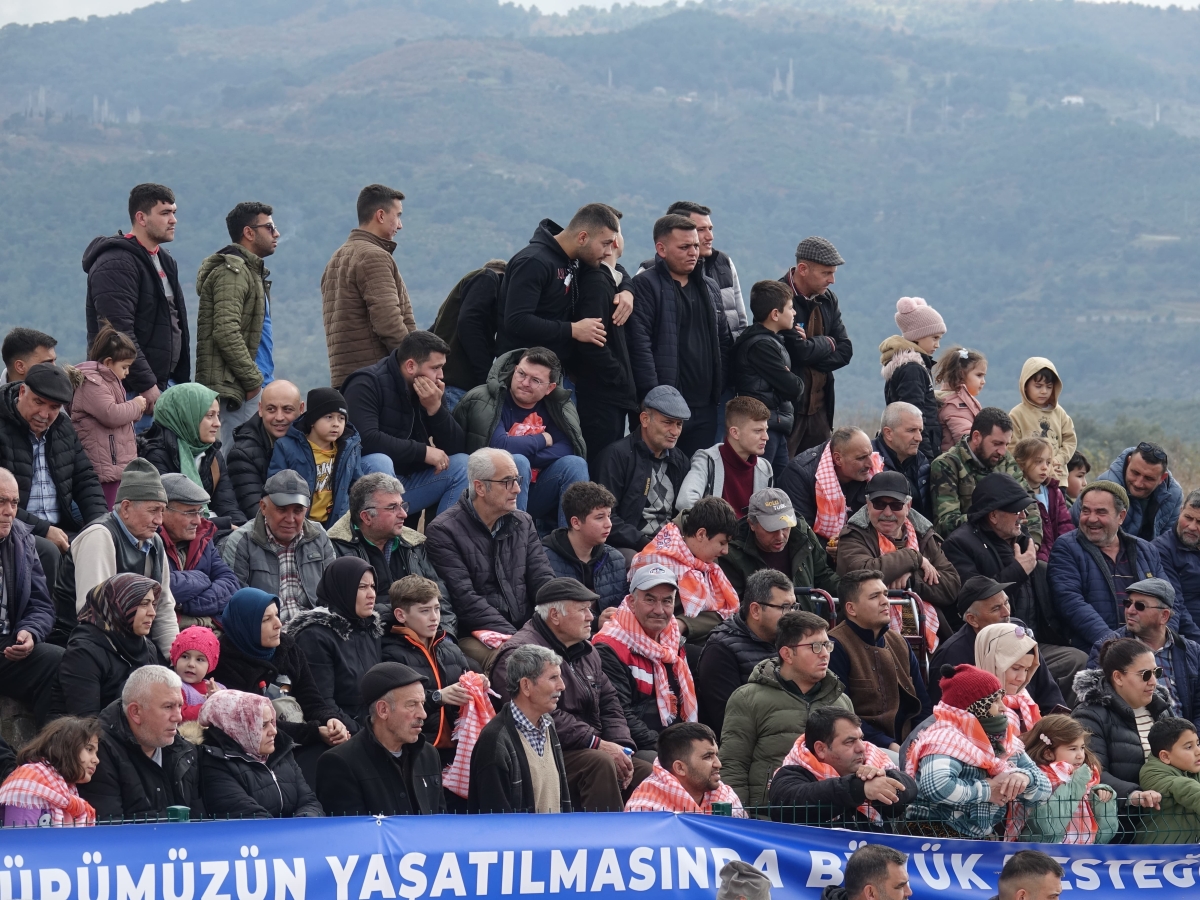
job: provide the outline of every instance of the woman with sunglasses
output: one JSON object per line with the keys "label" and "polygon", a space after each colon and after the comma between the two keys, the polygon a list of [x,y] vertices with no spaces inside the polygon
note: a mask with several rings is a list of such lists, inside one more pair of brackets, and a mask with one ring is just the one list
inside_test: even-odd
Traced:
{"label": "woman with sunglasses", "polygon": [[1138,779],[1141,768],[1149,754],[1149,731],[1155,720],[1172,715],[1165,690],[1157,684],[1162,673],[1149,646],[1135,638],[1124,637],[1107,640],[1100,648],[1100,670],[1088,669],[1076,674],[1074,689],[1080,701],[1072,714],[1090,733],[1088,745],[1102,767],[1101,781],[1115,789],[1119,798],[1126,798],[1131,805],[1158,808],[1162,796],[1158,792],[1139,790]]}

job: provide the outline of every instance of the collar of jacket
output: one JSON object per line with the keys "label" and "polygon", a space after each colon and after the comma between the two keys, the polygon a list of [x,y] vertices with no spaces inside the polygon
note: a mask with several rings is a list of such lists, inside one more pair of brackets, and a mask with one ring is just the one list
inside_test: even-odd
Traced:
{"label": "collar of jacket", "polygon": [[158,533],[162,541],[165,552],[177,570],[187,570],[203,552],[205,548],[215,535],[217,531],[216,527],[209,518],[201,518],[197,530],[196,536],[188,542],[188,551],[184,559],[180,559],[177,544],[171,537],[164,525],[159,527]]}
{"label": "collar of jacket", "polygon": [[535,613],[531,620],[534,629],[545,642],[548,647],[564,659],[569,664],[573,664],[593,652],[593,647],[589,641],[584,640],[567,647],[554,635],[545,621]]}
{"label": "collar of jacket", "polygon": [[[464,505],[469,515],[478,525],[482,529],[491,536],[491,530],[484,524],[465,488],[460,502]],[[513,512],[503,514],[497,521],[499,527],[495,534],[493,539],[498,540],[504,539],[512,529]]]}
{"label": "collar of jacket", "polygon": [[[919,536],[923,537],[933,526],[930,521],[914,509],[910,509],[908,518]],[[847,524],[875,533],[874,527],[870,521],[866,504],[849,519]]]}
{"label": "collar of jacket", "polygon": [[347,241],[359,241],[371,243],[385,250],[390,254],[394,253],[397,246],[395,241],[383,239],[364,229],[358,228],[354,228],[349,235]]}
{"label": "collar of jacket", "polygon": [[544,542],[548,542],[549,547],[557,552],[569,562],[577,567],[594,566],[604,557],[606,545],[602,543],[597,545],[592,549],[590,557],[586,562],[579,559],[569,540],[569,528],[556,528],[546,538]]}
{"label": "collar of jacket", "polygon": [[250,757],[236,741],[217,726],[205,726],[197,740],[190,741],[212,756],[230,759],[238,759],[253,765],[264,765],[270,768],[272,763],[276,761],[285,753],[293,750],[294,742],[282,729],[277,732],[274,749],[265,760],[256,760]]}
{"label": "collar of jacket", "polygon": [[869,646],[881,647],[885,647],[885,636],[888,629],[886,625],[877,635],[846,618],[844,621],[850,631],[856,635],[862,641]]}
{"label": "collar of jacket", "polygon": [[342,641],[348,641],[355,631],[363,631],[373,638],[379,638],[385,633],[385,627],[378,612],[372,612],[371,616],[360,620],[362,624],[356,625],[340,614],[326,607],[317,607],[297,613],[287,624],[287,629],[293,638],[310,626],[324,626]]}
{"label": "collar of jacket", "polygon": [[218,254],[225,256],[238,256],[257,274],[264,280],[270,275],[270,271],[266,269],[264,259],[255,254],[251,251],[239,244],[230,244],[218,251]]}

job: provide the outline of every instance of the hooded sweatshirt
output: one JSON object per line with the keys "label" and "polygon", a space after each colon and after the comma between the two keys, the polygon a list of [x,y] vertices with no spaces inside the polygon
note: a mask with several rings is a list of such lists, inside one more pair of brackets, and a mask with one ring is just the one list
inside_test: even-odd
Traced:
{"label": "hooded sweatshirt", "polygon": [[[1040,436],[1049,440],[1052,446],[1054,457],[1051,475],[1060,482],[1065,482],[1067,475],[1067,464],[1077,448],[1077,440],[1072,419],[1058,404],[1062,389],[1062,379],[1053,363],[1048,359],[1040,357],[1030,357],[1023,365],[1019,381],[1019,394],[1022,401],[1009,412],[1013,425],[1013,445],[1025,437]],[[1041,369],[1048,369],[1056,375],[1056,381],[1049,405],[1044,409],[1036,406],[1028,400],[1025,389],[1030,379]]]}
{"label": "hooded sweatshirt", "polygon": [[555,238],[564,229],[549,219],[542,219],[528,245],[509,261],[499,293],[500,322],[497,357],[513,349],[543,346],[555,352],[563,364],[567,363],[571,348],[572,311],[578,296],[578,267],[565,253]]}

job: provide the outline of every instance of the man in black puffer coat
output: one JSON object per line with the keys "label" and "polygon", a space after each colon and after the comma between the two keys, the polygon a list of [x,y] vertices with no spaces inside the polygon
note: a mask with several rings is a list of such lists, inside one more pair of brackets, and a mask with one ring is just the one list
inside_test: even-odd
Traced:
{"label": "man in black puffer coat", "polygon": [[232,447],[225,448],[228,475],[239,507],[248,521],[256,516],[267,476],[275,441],[286,434],[294,420],[302,414],[304,407],[299,390],[293,383],[285,380],[276,380],[262,389],[257,415],[234,430]]}

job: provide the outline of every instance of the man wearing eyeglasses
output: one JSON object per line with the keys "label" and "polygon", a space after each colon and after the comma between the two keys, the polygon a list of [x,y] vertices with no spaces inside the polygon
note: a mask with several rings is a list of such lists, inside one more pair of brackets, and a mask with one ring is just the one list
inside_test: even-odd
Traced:
{"label": "man wearing eyeglasses", "polygon": [[205,490],[180,473],[169,473],[161,477],[167,500],[158,532],[170,564],[170,582],[181,627],[195,625],[212,626],[212,617],[219,617],[233,594],[242,586],[220,555],[214,542],[217,532],[216,526],[203,511],[211,498]]}
{"label": "man wearing eyeglasses", "polygon": [[[1137,446],[1124,450],[1098,479],[1120,485],[1129,497],[1126,514],[1121,524],[1121,531],[1151,542],[1175,527],[1183,502],[1183,489],[1168,470],[1169,456],[1159,444],[1141,441]],[[1081,497],[1071,507],[1071,516],[1076,523],[1080,523]]]}
{"label": "man wearing eyeglasses", "polygon": [[256,415],[263,388],[273,380],[274,364],[269,272],[263,261],[275,252],[280,234],[272,219],[273,207],[259,202],[240,202],[225,217],[231,243],[202,261],[197,278],[198,306],[196,364],[196,381],[218,392],[221,405],[221,451],[227,456],[233,444],[233,430]]}

